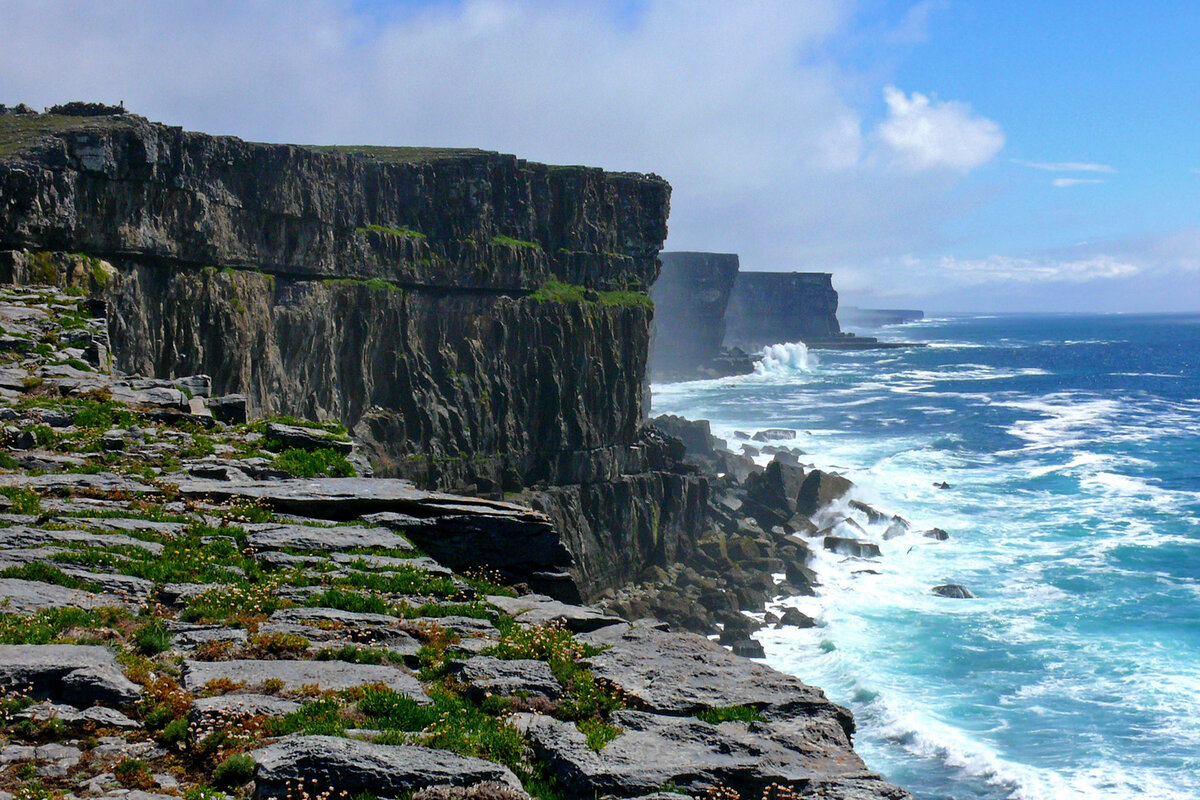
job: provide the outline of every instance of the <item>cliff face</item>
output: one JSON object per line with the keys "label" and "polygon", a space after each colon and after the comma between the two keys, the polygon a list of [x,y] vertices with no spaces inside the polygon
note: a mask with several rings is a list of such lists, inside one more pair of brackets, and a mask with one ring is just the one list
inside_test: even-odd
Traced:
{"label": "cliff face", "polygon": [[[655,176],[614,174],[583,167],[551,167],[487,152],[392,148],[321,148],[258,144],[182,131],[130,115],[89,117],[2,114],[0,126],[0,250],[81,252],[108,260],[118,271],[106,291],[114,364],[123,371],[168,378],[205,372],[218,393],[245,392],[253,413],[335,418],[353,428],[382,474],[412,478],[424,487],[492,493],[545,484],[544,502],[576,541],[578,564],[605,564],[601,576],[578,572],[580,583],[592,592],[628,580],[656,551],[656,532],[683,526],[671,515],[705,493],[703,478],[665,476],[650,469],[638,438],[653,308],[644,293],[658,274],[657,252],[665,236],[670,186]],[[620,561],[598,552],[626,534],[613,526],[634,519],[650,543]]]}
{"label": "cliff face", "polygon": [[655,305],[655,328],[651,351],[651,375],[654,380],[694,379],[700,377],[715,377],[717,373],[736,374],[737,370],[721,369],[722,347],[726,326],[726,310],[739,268],[738,255],[694,252],[667,252],[661,254],[662,271],[651,292]]}
{"label": "cliff face", "polygon": [[782,273],[740,272],[737,277],[726,315],[725,344],[753,350],[776,343],[803,341],[807,343],[838,338],[841,332],[837,317],[838,296],[832,285],[831,275],[827,273]]}

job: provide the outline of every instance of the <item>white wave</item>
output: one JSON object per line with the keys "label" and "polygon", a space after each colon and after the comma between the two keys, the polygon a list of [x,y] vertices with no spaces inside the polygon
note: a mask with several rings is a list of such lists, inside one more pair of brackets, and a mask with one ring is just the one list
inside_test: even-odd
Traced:
{"label": "white wave", "polygon": [[798,372],[809,372],[817,365],[817,359],[809,351],[806,345],[802,342],[777,343],[766,347],[760,352],[761,360],[755,364],[755,373],[759,375],[767,375],[792,374]]}

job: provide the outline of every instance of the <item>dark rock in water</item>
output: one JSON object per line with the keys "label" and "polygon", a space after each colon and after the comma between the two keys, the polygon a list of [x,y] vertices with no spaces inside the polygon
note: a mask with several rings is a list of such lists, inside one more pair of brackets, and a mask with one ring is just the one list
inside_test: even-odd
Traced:
{"label": "dark rock in water", "polygon": [[938,528],[932,528],[922,532],[923,536],[940,541],[945,541],[949,539],[949,535],[945,530]]}
{"label": "dark rock in water", "polygon": [[664,433],[681,441],[685,449],[684,459],[691,463],[712,468],[719,463],[720,456],[715,446],[719,440],[712,436],[709,420],[690,420],[676,415],[661,415],[651,420],[652,425]]}
{"label": "dark rock in water", "polygon": [[893,518],[892,521],[884,532],[882,537],[885,541],[900,537],[904,535],[908,532],[909,528],[907,524]]}
{"label": "dark rock in water", "polygon": [[853,483],[847,479],[835,473],[830,473],[819,470],[812,470],[807,475],[799,491],[796,509],[797,513],[810,517],[821,508],[842,497],[853,488]]}
{"label": "dark rock in water", "polygon": [[851,500],[848,504],[851,508],[859,511],[866,515],[869,524],[881,524],[888,521],[888,516],[867,504],[857,500]]}
{"label": "dark rock in water", "polygon": [[825,549],[839,554],[853,557],[868,558],[880,557],[882,553],[877,545],[871,542],[848,538],[832,536],[825,536],[823,545]]}
{"label": "dark rock in water", "polygon": [[751,458],[756,457],[760,455],[760,451],[757,449],[747,444],[743,444],[741,448],[742,454],[746,456]]}
{"label": "dark rock in water", "polygon": [[733,654],[748,659],[761,659],[766,657],[765,651],[761,643],[752,639],[746,638],[733,643],[731,647]]}
{"label": "dark rock in water", "polygon": [[109,650],[103,646],[81,645],[0,645],[0,688],[6,691],[29,692],[35,697],[64,701],[79,708],[86,708],[94,704],[123,706],[137,702],[141,697],[141,688],[126,678]]}
{"label": "dark rock in water", "polygon": [[802,468],[772,460],[761,474],[748,476],[745,482],[747,497],[763,505],[782,516],[786,519],[796,512],[797,499],[805,482],[806,474]]}
{"label": "dark rock in water", "polygon": [[851,750],[844,731],[827,717],[801,717],[773,723],[726,722],[716,726],[694,719],[665,717],[637,711],[619,711],[611,719],[623,732],[598,752],[588,749],[585,736],[575,726],[543,715],[523,715],[517,723],[527,730],[536,750],[549,762],[552,771],[572,798],[610,795],[636,798],[670,783],[689,794],[701,794],[706,788],[719,785],[747,797],[758,797],[771,783],[808,788],[819,787],[820,796],[834,800],[910,797],[868,770]]}
{"label": "dark rock in water", "polygon": [[779,620],[777,627],[788,627],[809,628],[816,627],[817,623],[814,619],[794,608],[787,608],[783,613]]}
{"label": "dark rock in water", "polygon": [[347,456],[353,449],[352,443],[344,438],[335,436],[324,431],[298,426],[269,422],[266,427],[266,435],[269,440],[275,440],[280,442],[286,447],[307,450],[330,449]]}
{"label": "dark rock in water", "polygon": [[765,442],[776,440],[791,440],[797,437],[796,431],[789,429],[783,429],[773,428],[760,431],[755,433],[752,438],[754,441]]}
{"label": "dark rock in water", "polygon": [[485,760],[418,746],[386,746],[332,736],[301,736],[286,738],[250,753],[256,764],[255,793],[256,798],[284,798],[302,782],[344,790],[353,795],[368,792],[383,797],[399,797],[429,786],[470,786],[495,780],[520,792],[520,781],[505,767]]}
{"label": "dark rock in water", "polygon": [[946,490],[951,489],[951,485],[944,481],[942,482],[936,482],[933,484],[935,488]]}
{"label": "dark rock in water", "polygon": [[932,592],[938,596],[955,599],[968,599],[977,597],[971,591],[964,586],[956,584],[946,584],[933,587]]}
{"label": "dark rock in water", "polygon": [[670,634],[641,627],[614,626],[581,636],[584,641],[597,646],[609,646],[607,650],[588,659],[596,675],[618,686],[637,707],[657,713],[677,716],[694,714],[701,710],[739,705],[753,705],[770,718],[795,714],[805,714],[814,719],[832,720],[849,732],[853,731],[853,720],[848,711],[828,700],[822,691],[764,665],[737,656],[705,638],[688,634]]}

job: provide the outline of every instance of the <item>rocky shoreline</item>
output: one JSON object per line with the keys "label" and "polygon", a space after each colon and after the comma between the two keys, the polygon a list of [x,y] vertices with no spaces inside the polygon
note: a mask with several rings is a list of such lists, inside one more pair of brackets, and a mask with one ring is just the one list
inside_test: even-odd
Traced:
{"label": "rocky shoreline", "polygon": [[0,385],[8,453],[0,477],[4,508],[0,518],[0,683],[6,691],[0,749],[0,797],[218,800],[229,796],[483,798],[614,796],[907,798],[870,771],[852,750],[853,719],[819,690],[658,620],[626,621],[616,614],[532,593],[513,562],[503,574],[451,569],[438,558],[506,542],[518,552],[546,551],[525,565],[530,578],[556,553],[548,517],[521,505],[419,490],[404,481],[354,476],[363,467],[356,444],[336,423],[245,419],[243,400],[210,397],[204,376],[168,381],[112,375],[106,366],[106,323],[78,283],[69,288],[17,286],[0,291],[0,323],[5,330]]}

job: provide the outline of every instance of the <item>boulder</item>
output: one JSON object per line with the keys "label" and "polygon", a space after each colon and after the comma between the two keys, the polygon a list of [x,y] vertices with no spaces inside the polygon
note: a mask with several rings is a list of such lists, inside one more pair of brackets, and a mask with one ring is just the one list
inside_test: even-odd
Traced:
{"label": "boulder", "polygon": [[881,524],[888,521],[887,515],[871,506],[863,502],[856,500],[851,500],[848,504],[850,508],[854,509],[864,514],[867,518],[869,524]]}
{"label": "boulder", "polygon": [[301,704],[295,701],[268,695],[252,694],[230,694],[199,698],[192,702],[190,715],[193,722],[200,722],[210,720],[216,722],[228,722],[231,718],[261,716],[280,717],[301,709]]}
{"label": "boulder", "polygon": [[28,612],[46,609],[71,607],[92,609],[106,607],[125,607],[131,605],[131,599],[110,594],[100,594],[37,581],[7,578],[0,578],[0,608],[9,612],[17,611]]}
{"label": "boulder", "polygon": [[797,436],[796,431],[790,429],[772,428],[756,432],[752,438],[754,441],[765,442],[779,440],[794,440]]}
{"label": "boulder", "polygon": [[806,474],[802,468],[787,464],[777,458],[768,464],[761,474],[747,476],[745,482],[747,497],[778,513],[785,519],[789,518],[797,511],[797,499],[805,482]]}
{"label": "boulder", "polygon": [[938,528],[932,528],[922,532],[922,536],[939,541],[945,541],[949,539],[949,535],[945,530]]}
{"label": "boulder", "polygon": [[812,470],[806,477],[800,489],[797,500],[796,511],[800,514],[810,517],[823,507],[847,494],[854,485],[851,481],[835,473],[830,473],[819,470]]}
{"label": "boulder", "polygon": [[229,681],[249,688],[261,685],[267,681],[282,681],[284,690],[297,690],[307,686],[317,685],[321,690],[338,691],[368,684],[382,684],[421,703],[429,703],[429,699],[414,676],[395,667],[384,665],[356,664],[337,661],[283,661],[232,660],[217,662],[185,661],[183,665],[183,684],[189,692],[201,692],[210,681]]}
{"label": "boulder", "polygon": [[323,551],[347,550],[353,548],[374,548],[415,552],[413,545],[402,536],[385,528],[377,527],[370,528],[354,526],[320,527],[293,524],[259,523],[242,526],[247,530],[246,543],[255,550],[268,551],[289,548],[300,550]]}
{"label": "boulder", "polygon": [[287,448],[294,448],[306,450],[331,449],[346,456],[353,450],[353,443],[346,438],[319,429],[269,422],[266,427],[266,439],[280,442]]}
{"label": "boulder", "polygon": [[705,638],[689,634],[667,633],[641,626],[613,626],[579,637],[594,646],[607,646],[606,650],[588,659],[595,674],[620,688],[636,707],[659,714],[690,715],[706,709],[743,705],[753,705],[769,717],[798,714],[837,721],[850,734],[854,721],[847,710],[829,701],[821,690],[764,665],[737,656]]}
{"label": "boulder", "polygon": [[738,656],[749,659],[759,659],[767,657],[765,651],[761,643],[755,640],[749,638],[745,638],[733,643],[731,646],[732,653]]}
{"label": "boulder", "polygon": [[106,647],[91,645],[0,645],[0,687],[6,691],[22,691],[29,687],[34,696],[52,700],[60,700],[79,708],[86,708],[95,704],[119,706],[129,705],[141,699],[141,689],[124,675],[111,652]]}
{"label": "boulder", "polygon": [[786,627],[809,628],[816,627],[817,623],[813,618],[794,608],[787,608],[780,617],[776,627],[779,628]]}
{"label": "boulder", "polygon": [[255,794],[256,798],[284,798],[302,782],[347,792],[351,795],[369,792],[380,797],[400,797],[429,786],[469,786],[494,781],[521,791],[521,786],[515,775],[505,767],[485,760],[418,746],[389,746],[330,736],[297,736],[283,739],[250,754],[256,763]]}
{"label": "boulder", "polygon": [[526,625],[536,625],[559,624],[576,633],[587,632],[625,622],[621,618],[603,613],[593,608],[562,603],[547,596],[534,594],[515,598],[500,596],[487,596],[487,602]]}
{"label": "boulder", "polygon": [[824,549],[843,555],[862,558],[869,558],[880,557],[882,553],[878,545],[871,542],[850,538],[834,536],[826,536],[823,541]]}
{"label": "boulder", "polygon": [[481,655],[452,665],[451,670],[460,681],[468,685],[468,694],[478,703],[487,696],[516,697],[541,697],[556,701],[562,695],[562,687],[546,662],[528,659],[507,660]]}
{"label": "boulder", "polygon": [[571,797],[594,797],[609,794],[619,797],[646,795],[669,783],[692,795],[701,795],[709,787],[721,785],[746,797],[758,797],[772,783],[804,789],[804,796],[820,796],[831,799],[908,798],[908,794],[871,773],[853,752],[842,728],[828,719],[802,717],[778,723],[730,722],[714,725],[695,719],[666,717],[637,711],[615,712],[611,721],[623,732],[598,752],[588,748],[585,736],[573,725],[542,715],[521,715],[518,724],[524,726],[536,749]]}
{"label": "boulder", "polygon": [[955,599],[968,599],[977,597],[971,591],[964,586],[957,584],[945,584],[933,587],[931,591],[938,596]]}
{"label": "boulder", "polygon": [[208,399],[208,407],[214,418],[221,422],[232,424],[243,424],[248,420],[247,407],[247,397],[243,394],[231,394],[220,397]]}

